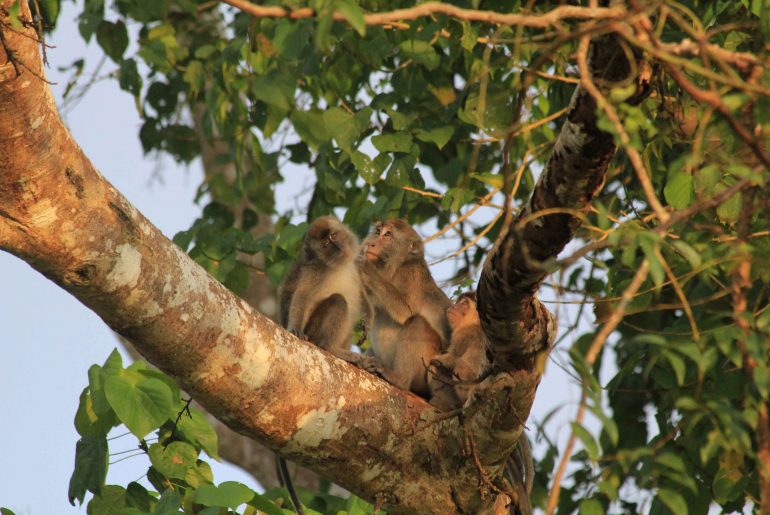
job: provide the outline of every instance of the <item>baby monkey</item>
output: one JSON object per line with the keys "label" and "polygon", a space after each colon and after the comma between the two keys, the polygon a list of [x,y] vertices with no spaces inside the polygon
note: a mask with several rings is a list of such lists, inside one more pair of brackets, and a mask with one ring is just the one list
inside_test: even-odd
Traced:
{"label": "baby monkey", "polygon": [[474,292],[467,292],[460,295],[456,302],[447,308],[447,316],[451,329],[451,337],[449,346],[446,352],[438,355],[432,359],[428,373],[431,396],[430,402],[440,410],[452,410],[462,407],[475,386],[474,380],[478,379],[488,366],[486,346],[476,306],[476,296]]}
{"label": "baby monkey", "polygon": [[281,324],[296,336],[303,338],[345,360],[355,362],[358,355],[350,351],[352,330],[360,315],[362,299],[362,288],[355,260],[358,254],[359,244],[356,237],[349,228],[332,216],[324,216],[313,221],[307,232],[299,258],[288,272],[281,287],[280,306]]}

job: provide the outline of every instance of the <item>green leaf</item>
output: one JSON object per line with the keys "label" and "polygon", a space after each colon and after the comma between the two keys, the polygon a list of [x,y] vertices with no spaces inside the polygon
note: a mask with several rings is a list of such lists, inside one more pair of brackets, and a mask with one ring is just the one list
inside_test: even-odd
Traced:
{"label": "green leaf", "polygon": [[477,28],[473,25],[472,25],[467,21],[463,21],[462,24],[463,32],[461,40],[461,45],[466,51],[471,52],[474,48],[477,42]]}
{"label": "green leaf", "polygon": [[600,451],[599,446],[594,438],[587,429],[578,423],[572,422],[571,425],[573,431],[583,444],[584,447],[589,456],[593,460],[599,459]]}
{"label": "green leaf", "polygon": [[367,183],[372,185],[378,182],[385,169],[391,161],[387,154],[380,154],[373,161],[365,154],[359,151],[354,151],[351,157],[351,161],[359,174]]}
{"label": "green leaf", "polygon": [[178,515],[181,505],[182,499],[180,495],[177,491],[170,489],[166,489],[162,494],[153,512],[153,515]]}
{"label": "green leaf", "polygon": [[16,515],[13,511],[9,509],[4,507],[0,507],[0,515]]}
{"label": "green leaf", "polygon": [[594,498],[589,499],[585,499],[580,502],[578,506],[578,511],[579,515],[603,515],[605,511],[600,501]]}
{"label": "green leaf", "polygon": [[411,58],[414,62],[422,65],[430,71],[435,70],[440,65],[440,57],[430,43],[424,41],[411,39],[401,42],[399,48],[405,55],[406,57]]}
{"label": "green leaf", "polygon": [[198,454],[197,450],[190,444],[182,441],[174,441],[166,446],[160,443],[155,443],[149,447],[149,455],[152,465],[162,474],[168,478],[173,478],[184,479],[189,468],[195,466],[196,461]]}
{"label": "green leaf", "polygon": [[130,93],[136,97],[140,96],[142,84],[142,79],[138,71],[136,61],[131,58],[123,60],[120,64],[118,78],[120,88]]}
{"label": "green leaf", "polygon": [[255,494],[251,489],[241,483],[232,481],[228,481],[217,486],[213,485],[204,485],[197,489],[193,496],[194,502],[208,506],[214,506],[227,507],[231,509],[236,510],[241,504],[248,503],[254,498]]}
{"label": "green leaf", "polygon": [[411,135],[407,132],[403,131],[393,133],[377,135],[371,138],[373,145],[381,152],[401,152],[406,153],[411,149],[412,141]]}
{"label": "green leaf", "polygon": [[269,515],[286,515],[287,510],[284,510],[275,505],[271,500],[266,497],[262,495],[256,494],[252,500],[248,504],[253,507]]}
{"label": "green leaf", "polygon": [[693,247],[681,240],[677,240],[672,242],[672,244],[676,249],[689,263],[694,270],[700,268],[702,262],[701,255]]}
{"label": "green leaf", "polygon": [[686,372],[686,366],[684,360],[679,356],[675,353],[664,349],[662,353],[666,358],[670,364],[676,376],[677,382],[680,386],[684,383]]}
{"label": "green leaf", "polygon": [[184,415],[180,418],[177,429],[185,439],[199,447],[211,457],[218,460],[218,441],[217,434],[212,427],[206,415],[197,409],[191,408],[189,417]]}
{"label": "green leaf", "polygon": [[123,515],[126,501],[126,490],[120,486],[114,485],[107,485],[89,502],[87,511],[88,515]]}
{"label": "green leaf", "polygon": [[331,134],[339,147],[348,154],[352,153],[354,145],[360,133],[354,116],[342,108],[338,107],[334,107],[324,112],[323,118],[327,133]]}
{"label": "green leaf", "polygon": [[682,209],[687,207],[691,204],[693,196],[693,176],[684,171],[678,171],[670,173],[664,190],[664,196],[669,205],[677,209]]}
{"label": "green leaf", "polygon": [[320,146],[330,140],[331,136],[327,130],[324,120],[324,112],[317,110],[309,111],[295,111],[290,115],[290,119],[295,129],[302,140],[311,148],[317,151]]}
{"label": "green leaf", "polygon": [[683,496],[677,492],[669,489],[660,489],[657,493],[657,498],[661,501],[676,515],[688,515],[688,506]]}
{"label": "green leaf", "polygon": [[87,42],[89,42],[92,36],[99,26],[103,19],[104,15],[104,0],[86,0],[83,12],[80,15],[78,21],[78,29],[83,39]]}
{"label": "green leaf", "polygon": [[204,70],[202,62],[197,60],[193,60],[188,63],[183,75],[183,79],[189,86],[191,95],[196,96],[203,88],[205,80],[204,74]]}
{"label": "green leaf", "polygon": [[451,126],[444,126],[431,129],[415,129],[414,133],[417,139],[421,141],[434,143],[441,150],[451,138],[455,129]]}
{"label": "green leaf", "polygon": [[76,443],[75,467],[69,483],[68,497],[71,504],[76,500],[82,504],[86,491],[98,493],[103,485],[106,477],[108,462],[108,444],[105,436],[84,436]]}
{"label": "green leaf", "polygon": [[123,55],[128,46],[128,34],[125,24],[120,20],[114,23],[107,21],[101,21],[96,32],[96,38],[98,43],[109,57],[115,62],[120,63]]}
{"label": "green leaf", "polygon": [[78,408],[75,417],[74,424],[76,429],[81,436],[105,436],[111,429],[119,423],[115,414],[112,409],[107,410],[100,414],[96,413],[93,406],[93,398],[89,393],[89,389],[85,388],[80,396]]}
{"label": "green leaf", "polygon": [[722,174],[716,165],[708,165],[696,170],[694,177],[694,188],[698,195],[704,197],[712,197],[715,193],[715,186],[719,183]]}
{"label": "green leaf", "polygon": [[157,428],[172,415],[174,405],[170,388],[163,381],[156,379],[145,379],[137,372],[126,371],[122,374],[109,376],[104,380],[105,392],[107,399],[119,418],[137,438],[142,439],[151,431]]}
{"label": "green leaf", "polygon": [[349,0],[336,0],[335,5],[336,10],[340,12],[361,37],[365,36],[366,30],[366,24],[363,12],[356,2]]}
{"label": "green leaf", "polygon": [[[717,215],[721,221],[732,225],[738,221],[742,207],[742,200],[740,195],[735,194],[717,207]],[[714,189],[714,194],[716,195],[729,188],[733,181],[722,181],[718,183]]]}

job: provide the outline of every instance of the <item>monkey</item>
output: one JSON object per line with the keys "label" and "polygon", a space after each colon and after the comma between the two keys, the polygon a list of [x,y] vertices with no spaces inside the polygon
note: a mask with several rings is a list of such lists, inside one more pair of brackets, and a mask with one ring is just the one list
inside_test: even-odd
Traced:
{"label": "monkey", "polygon": [[[316,219],[309,227],[298,259],[286,275],[281,287],[280,304],[280,320],[282,325],[294,335],[307,340],[340,358],[357,364],[360,356],[352,352],[350,338],[361,311],[362,288],[356,263],[359,245],[357,238],[345,225],[332,216],[323,216]],[[287,489],[298,514],[305,515],[293,485],[285,459],[277,456],[277,470],[280,481]]]}
{"label": "monkey", "polygon": [[350,339],[354,326],[359,319],[362,303],[362,287],[355,261],[358,253],[359,243],[352,231],[331,215],[317,218],[310,226],[304,240],[300,256],[286,275],[281,287],[280,306],[281,324],[292,333],[345,360],[356,362],[358,355],[352,352]]}
{"label": "monkey", "polygon": [[[447,310],[447,318],[452,331],[448,350],[432,359],[429,372],[430,403],[442,411],[456,410],[464,406],[470,394],[476,387],[474,380],[481,379],[490,366],[488,351],[478,313],[475,292],[464,292]],[[506,462],[505,476],[512,486],[517,498],[509,513],[520,515],[532,515],[530,496],[533,482],[534,470],[531,449],[526,435],[522,433]]]}
{"label": "monkey", "polygon": [[471,391],[474,387],[473,381],[479,379],[488,366],[487,349],[476,305],[476,297],[474,292],[467,292],[460,295],[455,303],[448,307],[446,312],[451,331],[451,338],[447,351],[434,357],[428,372],[429,386],[431,395],[430,402],[439,409],[445,411],[457,409],[464,405]]}
{"label": "monkey", "polygon": [[444,349],[448,340],[449,328],[446,311],[450,301],[437,285],[431,275],[424,257],[424,250],[421,238],[409,224],[401,220],[393,219],[376,224],[372,232],[364,241],[358,263],[364,294],[368,304],[367,321],[371,346],[370,355],[361,361],[363,368],[382,377],[396,386],[425,397],[429,394],[427,378],[427,368],[432,358]]}

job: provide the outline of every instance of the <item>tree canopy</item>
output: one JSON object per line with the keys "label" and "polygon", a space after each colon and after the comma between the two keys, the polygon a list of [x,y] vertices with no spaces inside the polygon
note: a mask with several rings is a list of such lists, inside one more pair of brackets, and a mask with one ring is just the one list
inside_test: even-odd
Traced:
{"label": "tree canopy", "polygon": [[[521,435],[548,349],[568,347],[569,366],[583,393],[564,449],[546,421],[536,428],[540,451],[531,501],[547,513],[707,513],[710,506],[770,513],[770,338],[767,197],[770,8],[762,1],[597,2],[484,2],[426,3],[337,0],[261,4],[180,0],[86,0],[79,18],[80,34],[102,46],[120,88],[133,97],[144,122],[138,134],[146,153],[163,152],[185,163],[203,155],[207,178],[200,188],[203,214],[169,244],[80,155],[51,107],[36,44],[57,22],[59,0],[17,1],[0,2],[0,107],[6,127],[0,130],[0,247],[23,258],[79,298],[226,424],[309,466],[389,511],[488,510],[504,451]],[[361,237],[376,219],[403,218],[422,229],[428,247],[449,270],[442,279],[447,292],[478,286],[480,314],[499,373],[483,384],[490,398],[473,412],[445,418],[420,401],[301,345],[207,277],[178,251],[179,247],[224,286],[252,302],[248,289],[262,282],[259,296],[270,295],[296,256],[309,220],[335,212]],[[159,373],[138,365],[124,370],[113,358],[90,376],[78,430],[99,457],[108,427],[123,421],[140,440],[159,427],[166,437],[180,408],[179,389]],[[193,511],[193,502],[213,509],[249,495],[232,486],[173,501],[163,480],[177,478],[191,489],[212,482],[192,453],[183,473],[167,468],[150,447],[160,500],[139,504],[123,504],[145,514],[165,503]],[[274,186],[304,174],[314,177],[307,205],[287,206],[275,201]],[[158,416],[133,418],[115,397],[122,387],[140,406],[149,395]],[[183,444],[216,454],[203,423],[194,429],[181,427]],[[299,391],[315,400],[304,411],[324,432],[305,431],[295,418]],[[97,491],[93,511],[117,490],[103,490],[98,476],[80,483],[74,497]],[[408,434],[403,448],[389,447],[388,436]],[[70,209],[84,214],[75,224],[59,214]],[[366,418],[347,412],[341,399],[354,403]],[[377,448],[360,449],[361,435],[364,431]],[[34,155],[18,152],[19,144],[42,150]],[[579,323],[593,308],[592,327]],[[558,316],[556,342],[549,309]],[[85,63],[73,62],[74,78]],[[464,467],[450,460],[465,455]]]}

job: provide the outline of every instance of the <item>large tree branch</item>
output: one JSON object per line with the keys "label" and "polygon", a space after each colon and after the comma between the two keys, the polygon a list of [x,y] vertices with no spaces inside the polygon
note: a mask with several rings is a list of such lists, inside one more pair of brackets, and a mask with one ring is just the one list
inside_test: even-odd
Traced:
{"label": "large tree branch", "polygon": [[[536,296],[539,285],[550,271],[549,264],[573,237],[581,222],[574,212],[585,211],[595,194],[602,187],[607,169],[616,149],[612,135],[597,128],[597,100],[580,84],[573,94],[566,120],[529,201],[497,241],[493,250],[487,257],[478,287],[479,309],[483,327],[493,352],[495,364],[502,369],[533,369],[537,353],[548,348],[555,334],[552,317]],[[639,68],[630,64],[627,55],[615,35],[597,38],[591,45],[590,63],[594,82],[605,86],[630,80],[632,71]],[[644,88],[630,100],[639,102],[646,93]]]}
{"label": "large tree branch", "polygon": [[44,73],[32,30],[16,31],[0,16],[0,29],[16,63],[24,63],[20,76],[3,54],[0,59],[0,162],[0,249],[16,254],[98,314],[110,327],[130,341],[149,361],[170,374],[211,413],[237,431],[333,479],[337,483],[395,513],[443,513],[480,512],[490,505],[497,488],[485,479],[498,475],[528,416],[539,376],[525,371],[490,377],[481,386],[485,392],[461,424],[457,418],[442,418],[426,402],[293,337],[217,282],[164,236],[100,175],[71,137],[58,114],[47,84],[37,77]]}

